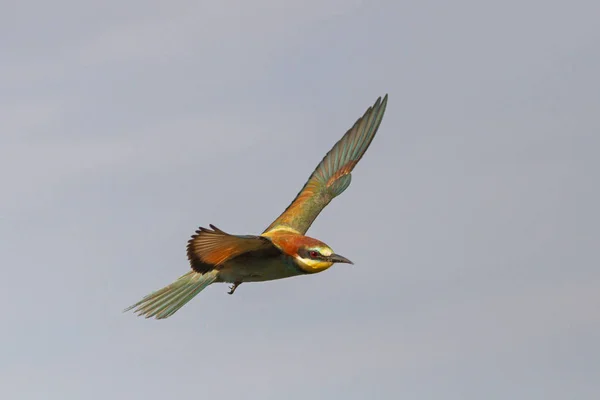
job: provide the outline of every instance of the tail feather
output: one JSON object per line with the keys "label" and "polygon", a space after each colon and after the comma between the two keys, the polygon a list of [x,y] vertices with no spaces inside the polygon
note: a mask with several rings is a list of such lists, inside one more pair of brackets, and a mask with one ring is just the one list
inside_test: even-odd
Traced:
{"label": "tail feather", "polygon": [[125,309],[124,312],[132,310],[139,315],[143,315],[147,318],[155,317],[157,319],[163,319],[171,316],[204,289],[215,281],[218,275],[218,271],[213,270],[203,274],[193,271],[188,272],[169,285],[150,294],[131,306]]}

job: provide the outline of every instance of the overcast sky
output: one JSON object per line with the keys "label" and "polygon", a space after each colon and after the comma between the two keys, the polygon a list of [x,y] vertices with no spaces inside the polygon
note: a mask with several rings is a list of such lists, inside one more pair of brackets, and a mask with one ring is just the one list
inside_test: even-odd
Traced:
{"label": "overcast sky", "polygon": [[[0,297],[3,307],[0,329],[0,399],[146,399],[600,399],[600,73],[600,4],[596,1],[362,1],[358,0],[250,1],[94,1],[3,1],[0,14]],[[389,92],[388,109],[376,138],[353,174],[352,186],[323,212],[309,232],[355,262],[312,276],[243,285],[230,297],[224,284],[212,285],[167,321],[146,320],[121,310],[189,270],[184,247],[193,230],[211,223],[230,233],[258,234],[288,205],[322,157],[377,97]]]}

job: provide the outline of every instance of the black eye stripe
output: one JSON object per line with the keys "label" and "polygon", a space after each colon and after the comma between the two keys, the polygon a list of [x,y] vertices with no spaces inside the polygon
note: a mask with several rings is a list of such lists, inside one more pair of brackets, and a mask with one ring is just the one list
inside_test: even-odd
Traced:
{"label": "black eye stripe", "polygon": [[323,259],[324,257],[318,250],[310,249],[304,249],[299,252],[300,253],[298,254],[305,258],[316,259]]}
{"label": "black eye stripe", "polygon": [[323,254],[317,249],[303,248],[298,251],[298,255],[303,258],[307,259],[320,260],[328,261],[329,260],[329,256]]}

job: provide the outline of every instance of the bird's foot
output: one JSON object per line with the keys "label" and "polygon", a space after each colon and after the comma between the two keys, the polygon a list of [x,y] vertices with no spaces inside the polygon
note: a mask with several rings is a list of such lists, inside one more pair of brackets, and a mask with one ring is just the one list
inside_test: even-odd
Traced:
{"label": "bird's foot", "polygon": [[241,282],[236,282],[238,283],[234,283],[232,286],[228,287],[230,288],[230,291],[227,293],[230,295],[232,295],[235,291],[240,284],[241,286]]}

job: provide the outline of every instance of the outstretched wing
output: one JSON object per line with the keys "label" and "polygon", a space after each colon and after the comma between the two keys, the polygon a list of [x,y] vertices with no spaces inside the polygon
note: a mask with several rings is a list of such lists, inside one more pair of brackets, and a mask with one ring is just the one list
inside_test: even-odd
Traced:
{"label": "outstretched wing", "polygon": [[325,156],[294,200],[282,214],[267,228],[265,232],[283,228],[291,229],[304,234],[319,214],[332,199],[339,195],[351,184],[351,172],[368,148],[378,129],[386,109],[388,94],[382,99],[378,98],[375,104],[367,110]]}
{"label": "outstretched wing", "polygon": [[244,235],[231,235],[219,229],[213,225],[209,225],[211,229],[200,227],[188,242],[187,249],[187,254],[192,269],[197,272],[205,273],[217,268],[222,264],[240,255],[262,250],[276,250],[276,248],[268,238],[260,236]]}

